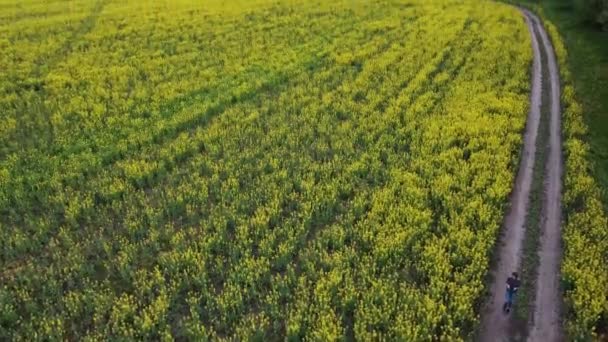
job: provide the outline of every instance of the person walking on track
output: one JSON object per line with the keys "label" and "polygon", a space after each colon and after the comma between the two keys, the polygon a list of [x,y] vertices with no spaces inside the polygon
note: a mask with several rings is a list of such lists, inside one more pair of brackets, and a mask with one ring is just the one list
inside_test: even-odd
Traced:
{"label": "person walking on track", "polygon": [[505,313],[509,313],[511,309],[515,295],[520,286],[520,281],[518,278],[518,272],[513,272],[511,277],[508,278],[506,284],[505,302],[503,306],[503,310]]}

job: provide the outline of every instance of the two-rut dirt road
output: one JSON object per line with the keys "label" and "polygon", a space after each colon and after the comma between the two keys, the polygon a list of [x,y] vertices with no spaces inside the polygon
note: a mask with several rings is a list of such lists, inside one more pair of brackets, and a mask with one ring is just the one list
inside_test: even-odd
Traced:
{"label": "two-rut dirt road", "polygon": [[[524,144],[518,172],[510,199],[510,208],[504,220],[502,233],[497,252],[497,262],[492,271],[493,282],[490,288],[491,294],[482,312],[479,340],[484,341],[507,341],[513,338],[509,315],[505,315],[502,311],[504,301],[506,277],[520,268],[523,242],[536,153],[536,143],[543,99],[548,100],[549,142],[548,155],[544,169],[543,198],[541,214],[541,230],[540,245],[533,316],[529,330],[528,341],[559,341],[563,339],[560,317],[561,296],[559,285],[559,268],[561,257],[561,186],[562,165],[561,142],[560,89],[559,76],[553,48],[544,28],[538,18],[528,10],[521,10],[531,35],[532,47],[534,53],[531,82],[531,103],[524,138]],[[544,79],[549,81],[543,84],[543,74],[544,70],[548,73]],[[546,57],[541,59],[541,52]]]}

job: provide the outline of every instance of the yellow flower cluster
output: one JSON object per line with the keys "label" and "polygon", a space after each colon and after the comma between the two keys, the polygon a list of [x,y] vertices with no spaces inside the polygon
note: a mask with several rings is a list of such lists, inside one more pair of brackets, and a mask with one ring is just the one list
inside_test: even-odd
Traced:
{"label": "yellow flower cluster", "polygon": [[0,71],[0,126],[0,339],[132,340],[210,339],[217,340],[340,340],[457,340],[469,338],[477,322],[477,308],[517,162],[529,99],[530,37],[516,9],[492,2],[452,0],[224,1],[89,1],[53,2],[0,0]]}
{"label": "yellow flower cluster", "polygon": [[562,107],[565,161],[565,187],[563,199],[565,222],[563,235],[564,253],[561,270],[567,308],[566,326],[569,336],[574,340],[588,340],[596,338],[596,329],[601,319],[608,319],[608,219],[601,201],[600,187],[590,173],[591,168],[588,144],[585,140],[586,128],[583,118],[583,108],[576,98],[568,63],[567,51],[557,29],[551,22],[543,22],[552,40],[560,68],[560,75],[563,88],[561,101]]}

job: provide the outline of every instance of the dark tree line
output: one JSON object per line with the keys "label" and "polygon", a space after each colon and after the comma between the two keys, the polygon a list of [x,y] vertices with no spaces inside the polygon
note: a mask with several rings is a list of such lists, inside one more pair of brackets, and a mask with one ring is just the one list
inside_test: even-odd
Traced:
{"label": "dark tree line", "polygon": [[582,16],[584,20],[597,26],[606,31],[608,31],[608,0],[572,0],[579,14]]}

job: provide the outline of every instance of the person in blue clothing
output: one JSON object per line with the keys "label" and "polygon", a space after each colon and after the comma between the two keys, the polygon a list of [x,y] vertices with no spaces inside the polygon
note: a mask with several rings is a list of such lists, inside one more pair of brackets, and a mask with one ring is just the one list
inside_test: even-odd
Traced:
{"label": "person in blue clothing", "polygon": [[509,313],[511,309],[515,295],[520,286],[520,281],[518,278],[518,272],[513,272],[511,277],[508,278],[506,284],[505,302],[503,306],[503,310],[505,313]]}

